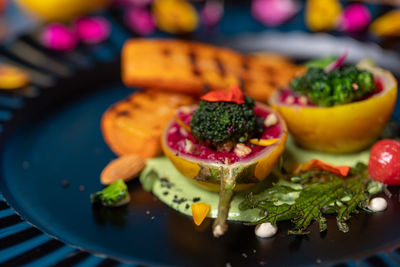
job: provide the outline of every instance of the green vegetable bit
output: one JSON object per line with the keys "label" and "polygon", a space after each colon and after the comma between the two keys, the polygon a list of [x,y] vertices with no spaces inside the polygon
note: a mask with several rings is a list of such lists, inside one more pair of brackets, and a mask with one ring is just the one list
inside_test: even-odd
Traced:
{"label": "green vegetable bit", "polygon": [[372,93],[376,90],[376,88],[372,74],[367,71],[358,69],[354,66],[344,66],[326,73],[323,68],[313,67],[309,68],[306,74],[301,77],[295,78],[291,81],[290,86],[293,91],[307,96],[313,104],[320,106],[332,106],[344,104],[360,100]]}
{"label": "green vegetable bit", "polygon": [[353,214],[357,213],[361,210],[366,210],[371,196],[382,191],[382,185],[372,180],[368,176],[368,171],[365,164],[359,163],[350,171],[348,177],[343,177],[322,171],[310,171],[294,176],[286,176],[280,173],[275,173],[279,178],[278,182],[271,187],[260,193],[254,195],[250,194],[247,197],[240,205],[240,209],[244,210],[255,208],[259,209],[261,213],[265,215],[265,218],[253,224],[258,224],[264,222],[269,222],[276,225],[277,221],[288,220],[290,219],[294,225],[293,229],[289,230],[289,234],[307,234],[309,226],[315,221],[317,221],[321,232],[327,229],[327,223],[324,214],[336,214],[337,225],[340,231],[345,232],[350,231],[347,222]]}
{"label": "green vegetable bit", "polygon": [[329,57],[318,58],[308,61],[305,63],[304,64],[305,66],[310,67],[324,68],[331,64],[332,63],[336,60],[337,60],[337,57],[335,56],[327,56]]}
{"label": "green vegetable bit", "polygon": [[129,199],[128,190],[127,186],[123,180],[119,179],[110,185],[105,188],[101,191],[95,193],[90,196],[92,204],[93,203],[99,203],[105,206],[118,206],[126,203]]}
{"label": "green vegetable bit", "polygon": [[245,104],[239,104],[228,102],[209,102],[201,100],[193,116],[191,123],[191,130],[194,138],[201,143],[215,147],[220,151],[229,151],[239,142],[243,143],[259,133],[262,129],[254,113],[254,100],[248,97],[245,97]]}
{"label": "green vegetable bit", "polygon": [[159,177],[158,173],[154,170],[152,169],[145,175],[140,175],[140,178],[139,178],[143,188],[146,191],[151,192],[154,186],[154,184]]}

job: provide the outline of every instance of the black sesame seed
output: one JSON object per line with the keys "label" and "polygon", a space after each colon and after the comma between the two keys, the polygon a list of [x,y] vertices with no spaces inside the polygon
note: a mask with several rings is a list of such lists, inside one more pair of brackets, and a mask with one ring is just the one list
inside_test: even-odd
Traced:
{"label": "black sesame seed", "polygon": [[62,187],[67,188],[70,184],[68,180],[63,180],[62,183]]}
{"label": "black sesame seed", "polygon": [[168,191],[164,191],[163,194],[164,195],[168,195],[170,193]]}
{"label": "black sesame seed", "polygon": [[185,198],[177,198],[177,197],[173,199],[173,203],[181,204],[187,201],[187,199]]}
{"label": "black sesame seed", "polygon": [[193,201],[194,203],[200,201],[200,197],[196,197],[192,199],[194,200]]}
{"label": "black sesame seed", "polygon": [[162,182],[166,182],[167,183],[170,181],[165,177],[161,177],[160,180]]}
{"label": "black sesame seed", "polygon": [[188,204],[186,204],[185,207],[185,209],[189,209],[190,205]]}

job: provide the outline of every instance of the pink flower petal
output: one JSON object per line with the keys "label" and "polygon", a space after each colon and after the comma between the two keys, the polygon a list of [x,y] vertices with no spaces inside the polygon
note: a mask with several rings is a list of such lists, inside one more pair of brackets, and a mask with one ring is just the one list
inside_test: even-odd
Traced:
{"label": "pink flower petal", "polygon": [[78,19],[75,23],[75,28],[78,36],[81,41],[85,43],[97,43],[101,42],[105,40],[109,37],[111,31],[111,27],[109,21],[102,17],[88,17],[86,18],[82,18]]}
{"label": "pink flower petal", "polygon": [[67,27],[58,23],[54,23],[47,26],[44,30],[41,35],[41,41],[44,46],[52,50],[61,51],[68,51],[72,50],[76,47],[78,42],[76,34],[71,30]]}
{"label": "pink flower petal", "polygon": [[149,5],[154,1],[152,0],[128,0],[130,3],[136,6],[140,6],[144,7],[143,6]]}
{"label": "pink flower petal", "polygon": [[143,7],[149,5],[153,3],[153,0],[113,0],[112,3],[113,4],[117,6],[134,6]]}
{"label": "pink flower petal", "polygon": [[201,18],[204,24],[209,27],[215,26],[220,20],[223,14],[223,6],[222,2],[218,1],[207,1],[201,11]]}
{"label": "pink flower petal", "polygon": [[335,69],[340,67],[344,62],[348,54],[349,47],[346,47],[341,56],[336,60],[324,68],[325,73],[326,72],[329,72]]}
{"label": "pink flower petal", "polygon": [[298,3],[292,0],[253,0],[252,4],[251,9],[252,14],[256,20],[267,26],[277,26],[283,23],[299,11],[300,7]]}
{"label": "pink flower petal", "polygon": [[353,32],[361,30],[368,26],[371,21],[371,16],[369,11],[368,8],[361,4],[357,3],[347,6],[342,15],[341,20],[339,25],[339,29],[344,31]]}
{"label": "pink flower petal", "polygon": [[149,35],[153,33],[154,33],[156,28],[155,23],[151,14],[147,9],[138,7],[133,7],[129,9],[125,13],[124,17],[125,23],[135,32],[141,35]]}

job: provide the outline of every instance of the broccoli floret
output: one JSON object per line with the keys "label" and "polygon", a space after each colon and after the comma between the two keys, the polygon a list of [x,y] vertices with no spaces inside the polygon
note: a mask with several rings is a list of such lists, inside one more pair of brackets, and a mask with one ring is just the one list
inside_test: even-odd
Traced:
{"label": "broccoli floret", "polygon": [[259,129],[256,117],[254,113],[254,100],[249,97],[245,97],[245,103],[241,104],[237,104],[232,102],[210,102],[201,100],[193,116],[191,123],[191,131],[195,139],[200,143],[212,146],[219,151],[229,151],[239,142],[243,143],[245,142],[258,133]]}
{"label": "broccoli floret", "polygon": [[364,70],[360,70],[353,66],[344,66],[326,73],[322,68],[311,67],[304,76],[293,79],[290,84],[292,90],[300,94],[308,96],[311,102],[319,106],[332,106],[344,104],[363,99],[366,96],[376,90],[376,88],[372,74],[369,72]]}
{"label": "broccoli floret", "polygon": [[95,193],[90,195],[91,201],[94,204],[98,203],[106,206],[120,206],[126,204],[130,201],[130,199],[127,186],[122,179],[120,179],[105,188],[101,191]]}

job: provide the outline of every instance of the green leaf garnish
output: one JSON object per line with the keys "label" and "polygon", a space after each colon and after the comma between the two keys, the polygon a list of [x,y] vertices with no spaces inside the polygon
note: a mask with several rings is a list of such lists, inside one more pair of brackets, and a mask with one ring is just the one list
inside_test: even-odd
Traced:
{"label": "green leaf garnish", "polygon": [[319,58],[308,61],[305,63],[304,64],[305,66],[310,67],[320,68],[324,68],[334,62],[338,58],[335,56],[329,56],[327,57]]}
{"label": "green leaf garnish", "polygon": [[318,222],[320,231],[326,230],[327,224],[324,214],[336,214],[337,225],[340,231],[346,232],[350,229],[347,223],[353,213],[354,214],[366,209],[369,202],[370,196],[378,193],[382,191],[382,184],[373,181],[369,178],[367,169],[364,164],[357,164],[351,171],[348,177],[343,177],[322,171],[309,171],[295,176],[287,177],[279,173],[275,174],[280,178],[273,186],[258,194],[249,194],[239,207],[243,210],[257,208],[266,216],[261,220],[252,224],[258,224],[264,222],[269,222],[275,225],[278,221],[290,219],[294,225],[293,229],[289,230],[289,234],[307,234],[309,226],[315,221]]}

